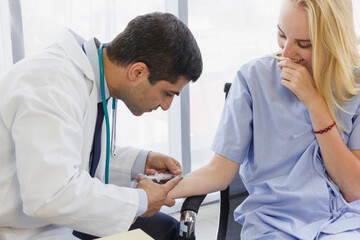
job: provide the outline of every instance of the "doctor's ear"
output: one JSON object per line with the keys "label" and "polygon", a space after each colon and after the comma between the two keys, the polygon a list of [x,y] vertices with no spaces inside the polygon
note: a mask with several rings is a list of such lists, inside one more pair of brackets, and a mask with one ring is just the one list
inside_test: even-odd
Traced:
{"label": "doctor's ear", "polygon": [[128,77],[131,81],[135,81],[139,79],[146,78],[148,77],[149,72],[148,68],[146,64],[142,62],[137,62],[132,64],[131,64],[128,69]]}

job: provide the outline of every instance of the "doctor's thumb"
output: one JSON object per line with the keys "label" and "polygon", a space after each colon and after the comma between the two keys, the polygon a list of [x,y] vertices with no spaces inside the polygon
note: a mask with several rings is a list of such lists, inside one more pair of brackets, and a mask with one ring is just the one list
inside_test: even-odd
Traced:
{"label": "doctor's thumb", "polygon": [[166,182],[163,186],[165,189],[165,190],[167,193],[171,191],[182,179],[183,178],[181,178],[178,176]]}

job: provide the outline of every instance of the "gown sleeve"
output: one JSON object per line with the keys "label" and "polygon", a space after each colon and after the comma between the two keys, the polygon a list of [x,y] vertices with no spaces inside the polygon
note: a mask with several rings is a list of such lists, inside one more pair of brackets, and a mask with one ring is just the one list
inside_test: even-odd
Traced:
{"label": "gown sleeve", "polygon": [[212,147],[213,151],[237,163],[241,164],[245,157],[247,150],[252,138],[252,98],[246,81],[241,71],[238,71],[230,89],[228,96],[226,100]]}

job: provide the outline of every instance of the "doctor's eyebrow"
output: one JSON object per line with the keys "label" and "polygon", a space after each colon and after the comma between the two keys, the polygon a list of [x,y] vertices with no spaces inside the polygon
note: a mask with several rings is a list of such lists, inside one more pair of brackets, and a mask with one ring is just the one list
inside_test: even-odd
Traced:
{"label": "doctor's eyebrow", "polygon": [[[310,43],[312,42],[308,39],[294,39],[297,41],[302,42],[306,42]],[[280,25],[277,25],[278,29],[281,33],[282,35],[286,36],[282,30],[279,26]]]}

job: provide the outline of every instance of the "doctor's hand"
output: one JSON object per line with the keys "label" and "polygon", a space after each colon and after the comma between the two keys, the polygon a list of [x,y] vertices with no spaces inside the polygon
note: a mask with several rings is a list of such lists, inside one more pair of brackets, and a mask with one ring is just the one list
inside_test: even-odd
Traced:
{"label": "doctor's hand", "polygon": [[146,191],[148,202],[147,211],[140,217],[149,217],[153,215],[158,212],[163,205],[170,207],[175,204],[175,200],[168,197],[168,193],[178,184],[181,179],[180,177],[176,177],[170,180],[164,184],[158,184],[154,182],[150,179],[141,174],[138,174],[136,180],[138,184],[136,188],[140,188]]}
{"label": "doctor's hand", "polygon": [[180,163],[173,158],[170,157],[160,153],[154,152],[149,152],[146,160],[145,167],[145,173],[148,175],[153,175],[156,173],[154,172],[163,173],[170,173],[176,175],[181,175],[182,171]]}

